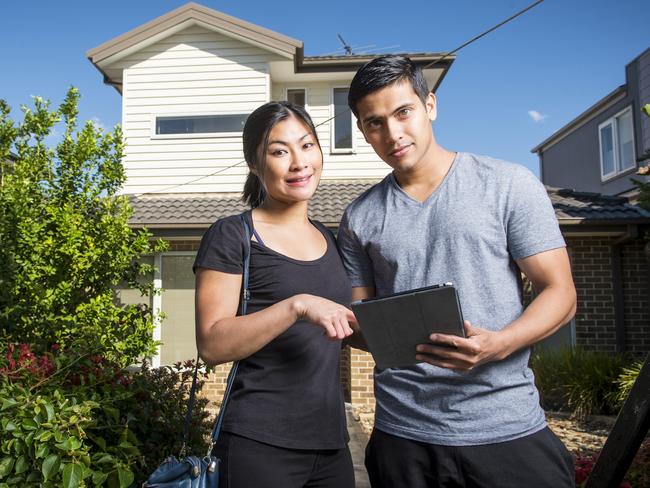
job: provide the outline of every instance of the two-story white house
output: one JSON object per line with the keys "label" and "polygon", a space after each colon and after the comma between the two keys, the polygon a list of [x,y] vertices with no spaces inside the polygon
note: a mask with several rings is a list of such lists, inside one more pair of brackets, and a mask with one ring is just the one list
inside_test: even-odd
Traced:
{"label": "two-story white house", "polygon": [[[164,365],[195,357],[193,293],[194,281],[191,266],[202,234],[217,218],[244,210],[239,198],[247,172],[243,157],[241,134],[247,115],[269,100],[288,100],[305,106],[316,124],[325,160],[322,183],[311,209],[312,216],[335,230],[346,205],[363,190],[387,174],[389,168],[376,156],[359,131],[347,104],[348,86],[357,69],[374,56],[305,56],[303,42],[194,3],[188,4],[87,51],[87,57],[102,74],[105,82],[122,94],[122,126],[126,145],[124,161],[127,179],[122,192],[129,195],[135,210],[132,225],[146,228],[171,242],[170,251],[153,257],[157,270],[155,281],[164,291],[153,299],[153,306],[164,313],[165,318],[155,335],[163,343],[153,364]],[[372,397],[371,376],[373,363],[368,355],[354,351],[343,368],[348,390],[357,401]],[[437,53],[406,53],[422,67],[432,92],[438,88],[454,59]],[[135,291],[122,290],[122,301],[141,300]],[[350,361],[355,362],[358,375],[350,384]]]}

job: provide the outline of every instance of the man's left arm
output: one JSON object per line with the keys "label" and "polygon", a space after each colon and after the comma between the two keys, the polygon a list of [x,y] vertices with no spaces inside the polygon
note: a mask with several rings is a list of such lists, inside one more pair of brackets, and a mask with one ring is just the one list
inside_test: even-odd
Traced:
{"label": "man's left arm", "polygon": [[531,282],[537,295],[531,303],[518,318],[499,331],[493,331],[474,326],[465,320],[466,338],[449,335],[431,334],[430,341],[448,347],[440,347],[434,344],[424,344],[417,346],[417,359],[441,367],[462,370],[469,370],[483,363],[505,359],[514,352],[531,345],[551,335],[574,316],[576,308],[576,294],[566,248],[563,247],[542,252],[517,260],[518,266]]}

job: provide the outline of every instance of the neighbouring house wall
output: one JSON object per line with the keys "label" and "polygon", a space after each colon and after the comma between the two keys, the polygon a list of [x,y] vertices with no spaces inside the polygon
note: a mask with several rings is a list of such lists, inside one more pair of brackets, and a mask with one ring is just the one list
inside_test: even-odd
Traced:
{"label": "neighbouring house wall", "polygon": [[[632,101],[628,94],[624,99],[617,102],[599,115],[574,131],[544,151],[541,155],[541,165],[540,178],[545,185],[582,191],[599,193],[607,195],[617,195],[635,187],[630,180],[636,171],[636,167],[605,182],[601,181],[599,133],[598,125],[630,105]],[[639,117],[634,117],[635,123]]]}
{"label": "neighbouring house wall", "polygon": [[540,154],[541,163],[540,178],[547,185],[564,188],[572,188],[578,190],[613,195],[620,194],[636,188],[630,180],[636,172],[636,168],[601,182],[599,133],[598,125],[631,105],[634,128],[634,138],[635,156],[637,160],[650,157],[650,118],[641,113],[641,107],[650,102],[650,48],[626,66],[626,92],[624,98],[616,102],[598,115],[563,138]]}
{"label": "neighbouring house wall", "polygon": [[154,115],[175,115],[201,114],[249,113],[270,98],[270,85],[267,66],[269,61],[279,58],[275,54],[196,26],[192,26],[139,51],[116,63],[123,68],[123,127],[126,144],[124,162],[127,178],[124,188],[124,193],[138,193],[150,191],[191,192],[241,191],[247,168],[244,164],[179,188],[166,188],[205,176],[244,160],[240,135],[225,137],[193,137],[161,138],[154,135]]}
{"label": "neighbouring house wall", "polygon": [[332,136],[334,112],[333,103],[333,88],[348,87],[348,83],[339,82],[323,83],[282,84],[278,83],[272,83],[272,98],[277,101],[286,99],[286,88],[300,88],[305,90],[307,109],[316,127],[323,152],[325,161],[322,179],[382,178],[392,169],[378,157],[356,126],[356,118],[349,112],[339,116],[352,117],[353,143],[353,151],[348,153],[340,153],[332,152]]}

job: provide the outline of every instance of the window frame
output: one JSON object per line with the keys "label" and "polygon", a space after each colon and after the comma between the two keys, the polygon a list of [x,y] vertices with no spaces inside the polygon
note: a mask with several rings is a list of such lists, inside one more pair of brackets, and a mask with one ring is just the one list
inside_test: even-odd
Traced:
{"label": "window frame", "polygon": [[[629,105],[621,110],[598,125],[598,138],[599,144],[598,148],[599,154],[600,170],[601,182],[605,182],[626,174],[630,173],[636,170],[637,166],[634,127],[634,116],[631,105]],[[633,166],[621,170],[622,164],[620,160],[618,121],[617,120],[627,113],[629,113],[632,120],[632,156]],[[606,174],[604,174],[603,147],[602,129],[611,124],[612,130],[613,153],[614,163],[614,171]]]}
{"label": "window frame", "polygon": [[156,122],[158,117],[192,117],[211,116],[234,115],[244,115],[249,116],[250,112],[245,114],[241,111],[212,111],[190,112],[184,111],[182,112],[159,112],[151,114],[150,128],[152,140],[179,139],[200,139],[211,138],[234,137],[242,136],[243,131],[216,132],[206,133],[174,134],[156,134]]}
{"label": "window frame", "polygon": [[335,114],[334,93],[336,89],[345,89],[349,91],[349,85],[332,85],[330,91],[330,154],[356,154],[355,119],[351,110],[348,112],[351,120],[351,148],[335,148]]}
{"label": "window frame", "polygon": [[285,85],[283,95],[284,93],[284,100],[288,101],[288,91],[291,90],[301,90],[304,92],[304,96],[305,102],[304,107],[307,112],[309,112],[309,108],[308,97],[309,93],[307,88],[303,86],[286,86]]}

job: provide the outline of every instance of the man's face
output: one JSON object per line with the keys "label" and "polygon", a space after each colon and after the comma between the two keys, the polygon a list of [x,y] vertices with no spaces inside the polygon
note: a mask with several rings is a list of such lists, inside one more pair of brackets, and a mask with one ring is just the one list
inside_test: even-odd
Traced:
{"label": "man's face", "polygon": [[362,98],[357,104],[358,114],[357,124],[366,140],[380,157],[398,173],[406,173],[416,170],[428,162],[428,153],[433,146],[434,140],[431,125],[436,116],[436,105],[434,96],[430,93],[424,105],[407,80],[387,86]]}

